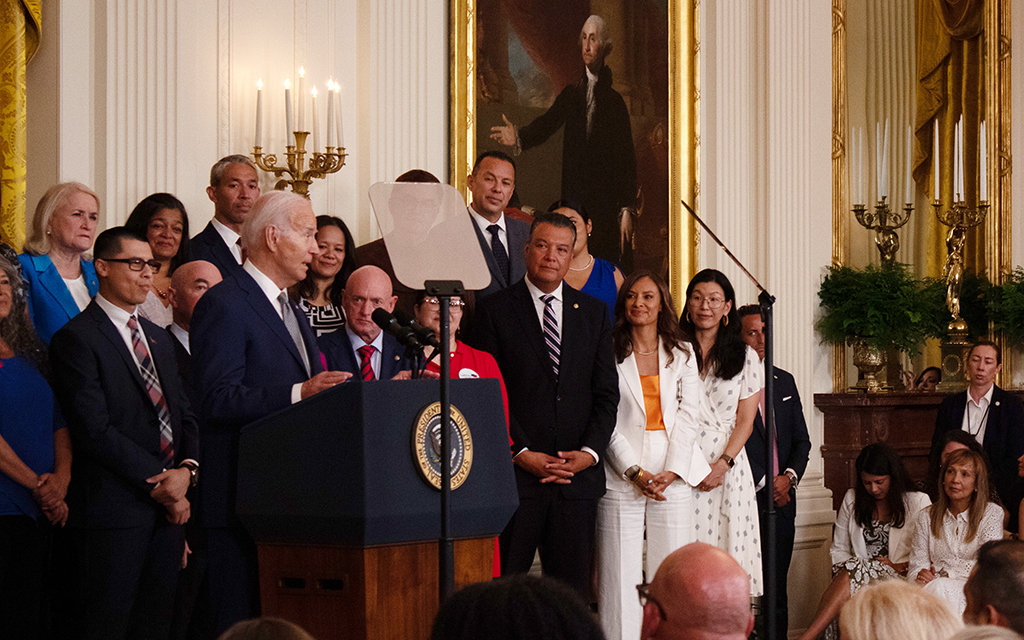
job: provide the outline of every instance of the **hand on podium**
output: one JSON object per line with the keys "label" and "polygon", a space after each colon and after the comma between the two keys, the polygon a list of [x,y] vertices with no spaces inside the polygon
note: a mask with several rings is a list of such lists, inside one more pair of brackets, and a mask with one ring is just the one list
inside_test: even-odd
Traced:
{"label": "hand on podium", "polygon": [[344,371],[325,371],[316,375],[301,385],[301,399],[306,399],[320,392],[328,389],[347,380],[352,377],[352,373]]}

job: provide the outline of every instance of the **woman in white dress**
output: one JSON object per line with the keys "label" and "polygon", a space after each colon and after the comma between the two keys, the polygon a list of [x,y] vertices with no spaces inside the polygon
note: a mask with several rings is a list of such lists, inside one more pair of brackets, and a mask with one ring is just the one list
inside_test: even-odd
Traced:
{"label": "woman in white dress", "polygon": [[751,596],[761,596],[763,588],[757,506],[751,470],[743,447],[752,431],[762,389],[763,367],[756,353],[742,341],[740,323],[735,307],[735,291],[726,276],[717,270],[705,269],[694,276],[687,288],[687,303],[679,324],[693,345],[703,385],[699,406],[699,446],[712,470],[697,486],[694,523],[697,540],[717,546],[732,555],[747,572],[751,580]]}
{"label": "woman in white dress", "polygon": [[1003,538],[1003,509],[988,500],[989,492],[988,476],[984,459],[976,452],[968,448],[951,452],[942,464],[940,472],[941,487],[936,502],[918,515],[910,559],[909,578],[943,599],[958,616],[965,610],[964,585],[975,564],[978,549],[986,542]]}
{"label": "woman in white dress", "polygon": [[[679,326],[667,285],[650,271],[638,270],[625,280],[615,303],[615,322],[612,333],[617,365],[620,398],[616,424],[604,457],[607,491],[598,504],[596,536],[598,611],[607,640],[635,640],[640,635],[642,612],[634,586],[652,577],[667,555],[694,540],[692,489],[711,472],[696,443],[698,402],[700,383],[696,360]],[[646,529],[646,562],[643,554]]]}

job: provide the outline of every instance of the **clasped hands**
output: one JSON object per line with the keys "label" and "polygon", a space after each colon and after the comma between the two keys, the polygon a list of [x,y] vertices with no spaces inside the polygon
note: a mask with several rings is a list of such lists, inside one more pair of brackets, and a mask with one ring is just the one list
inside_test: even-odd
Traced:
{"label": "clasped hands", "polygon": [[525,450],[514,457],[513,462],[528,472],[540,478],[540,483],[570,484],[573,476],[577,473],[591,466],[595,463],[594,457],[583,451],[559,451],[557,457],[539,452]]}
{"label": "clasped hands", "polygon": [[697,489],[704,492],[709,491],[722,485],[724,481],[725,474],[729,469],[729,464],[720,458],[710,465],[712,471],[697,485]]}
{"label": "clasped hands", "polygon": [[159,474],[146,479],[146,483],[155,484],[149,495],[164,507],[168,512],[166,516],[167,520],[173,524],[185,524],[190,516],[190,504],[186,496],[187,491],[190,485],[191,475],[189,469],[182,467],[166,470]]}
{"label": "clasped hands", "polygon": [[664,502],[666,498],[663,494],[664,490],[680,477],[675,473],[667,470],[654,474],[650,474],[641,468],[631,482],[645,497]]}
{"label": "clasped hands", "polygon": [[51,473],[45,473],[38,476],[37,484],[32,493],[34,498],[49,521],[53,524],[63,527],[66,523],[68,515],[68,508],[64,499],[67,491],[68,480]]}

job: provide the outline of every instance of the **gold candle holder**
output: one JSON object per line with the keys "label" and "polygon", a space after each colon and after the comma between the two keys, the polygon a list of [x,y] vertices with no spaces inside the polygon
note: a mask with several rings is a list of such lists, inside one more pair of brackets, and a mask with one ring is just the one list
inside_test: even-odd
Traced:
{"label": "gold candle holder", "polygon": [[309,199],[308,188],[314,178],[324,179],[328,174],[338,172],[345,164],[345,148],[328,146],[323,153],[314,151],[310,153],[308,170],[306,166],[305,142],[310,132],[294,131],[295,145],[287,145],[285,154],[287,166],[277,166],[277,156],[273,154],[262,154],[262,146],[254,146],[253,158],[257,167],[280,178],[287,173],[291,178],[281,180],[275,185],[275,189],[284,190],[286,186],[290,186],[292,191]]}
{"label": "gold candle holder", "polygon": [[869,211],[865,205],[856,203],[853,207],[853,212],[859,224],[871,231],[876,231],[875,243],[880,252],[882,263],[892,263],[900,246],[898,235],[895,230],[905,225],[913,211],[913,203],[905,204],[902,212],[891,210],[884,195],[875,206],[873,211]]}

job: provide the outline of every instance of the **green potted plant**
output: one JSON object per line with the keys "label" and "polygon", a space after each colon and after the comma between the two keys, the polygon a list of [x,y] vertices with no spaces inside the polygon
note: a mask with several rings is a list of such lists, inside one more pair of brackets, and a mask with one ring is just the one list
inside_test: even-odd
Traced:
{"label": "green potted plant", "polygon": [[1024,347],[1024,269],[1018,266],[1006,279],[1001,285],[994,285],[990,286],[989,305],[989,312],[992,318],[995,330],[1001,331],[1009,344],[1016,347]]}
{"label": "green potted plant", "polygon": [[890,263],[879,266],[869,265],[863,269],[835,265],[830,266],[818,293],[823,313],[815,325],[824,342],[834,344],[850,344],[854,349],[854,363],[864,374],[864,380],[857,386],[872,392],[882,390],[874,376],[884,365],[884,352],[890,347],[913,355],[929,335],[929,325],[925,318],[926,305],[922,284],[913,277],[906,265],[898,263]]}

